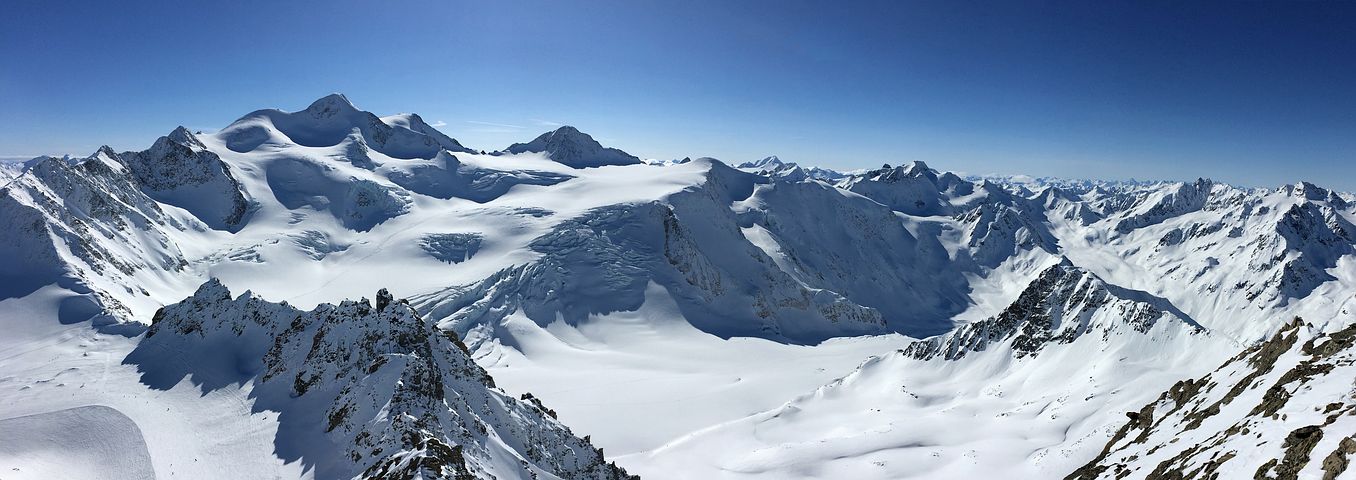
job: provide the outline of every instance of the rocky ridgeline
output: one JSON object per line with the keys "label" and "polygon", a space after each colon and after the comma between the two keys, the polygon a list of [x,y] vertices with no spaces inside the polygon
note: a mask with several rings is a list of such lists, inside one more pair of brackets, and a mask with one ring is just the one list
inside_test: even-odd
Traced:
{"label": "rocky ridgeline", "polygon": [[1016,358],[1033,356],[1049,346],[1074,342],[1085,336],[1108,342],[1116,334],[1145,334],[1159,322],[1168,317],[1181,334],[1204,333],[1203,329],[1163,300],[1145,294],[1109,285],[1094,275],[1065,261],[1047,268],[1021,292],[1017,299],[996,316],[959,326],[955,331],[939,337],[913,343],[901,351],[905,355],[920,359],[943,358],[951,361],[1002,344],[1008,345]]}
{"label": "rocky ridgeline", "polygon": [[1258,479],[1339,478],[1356,458],[1356,390],[1351,379],[1356,378],[1356,324],[1327,333],[1297,318],[1267,340],[1247,349],[1204,377],[1180,381],[1137,412],[1126,413],[1129,419],[1112,437],[1094,460],[1069,475],[1066,479],[1106,479],[1254,478]]}
{"label": "rocky ridgeline", "polygon": [[572,434],[538,399],[516,400],[495,387],[492,377],[474,362],[456,334],[438,330],[402,301],[381,290],[374,304],[365,299],[301,311],[285,303],[270,303],[248,292],[233,299],[228,289],[214,279],[201,286],[193,296],[158,311],[144,339],[124,362],[135,365],[152,388],[170,388],[186,377],[205,392],[239,383],[253,383],[254,410],[278,412],[280,425],[276,446],[280,457],[316,468],[316,478],[535,478],[542,474],[567,479],[631,479],[624,470],[604,460],[602,451]]}

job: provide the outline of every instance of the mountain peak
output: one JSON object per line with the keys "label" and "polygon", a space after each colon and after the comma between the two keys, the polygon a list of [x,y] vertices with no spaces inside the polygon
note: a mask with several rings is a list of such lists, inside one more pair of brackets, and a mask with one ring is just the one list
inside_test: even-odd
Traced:
{"label": "mountain peak", "polygon": [[317,116],[331,116],[343,112],[356,111],[358,110],[345,95],[338,93],[331,93],[311,103],[305,110],[307,112]]}
{"label": "mountain peak", "polygon": [[168,135],[159,138],[149,149],[138,152],[125,152],[119,156],[147,195],[156,200],[183,208],[214,229],[235,231],[241,228],[250,210],[251,203],[228,165],[215,153],[211,151],[193,134],[181,125]]}
{"label": "mountain peak", "polygon": [[867,175],[874,180],[893,183],[910,178],[923,177],[935,183],[937,178],[935,171],[929,168],[927,164],[921,161],[914,161],[909,163],[893,167],[889,164],[885,164],[879,169],[867,172]]}
{"label": "mountain peak", "polygon": [[538,139],[545,137],[556,142],[574,142],[586,147],[601,149],[605,148],[590,135],[581,131],[573,126],[565,125],[540,135]]}
{"label": "mountain peak", "polygon": [[642,163],[639,158],[617,149],[604,147],[592,137],[572,126],[565,125],[549,132],[544,133],[528,143],[517,143],[508,147],[505,151],[516,154],[525,153],[546,153],[551,160],[576,168],[584,168],[611,165],[626,165]]}
{"label": "mountain peak", "polygon": [[205,148],[201,142],[184,126],[179,126],[167,136],[167,140],[180,144],[191,147]]}
{"label": "mountain peak", "polygon": [[216,277],[212,277],[198,287],[192,297],[205,300],[229,300],[231,297],[231,293],[228,288]]}
{"label": "mountain peak", "polygon": [[473,152],[453,139],[438,131],[416,114],[402,114],[383,117],[358,109],[342,94],[334,93],[315,100],[304,110],[297,112],[287,112],[275,109],[258,110],[239,119],[218,133],[218,137],[224,139],[229,150],[242,153],[251,151],[268,142],[288,142],[308,147],[331,147],[347,140],[351,133],[357,130],[373,150],[394,158],[407,159],[416,158],[431,159],[442,149],[457,152]]}
{"label": "mountain peak", "polygon": [[782,161],[776,155],[772,155],[759,160],[751,162],[746,162],[737,166],[736,168],[744,169],[775,170],[788,164]]}
{"label": "mountain peak", "polygon": [[1306,181],[1301,181],[1299,183],[1285,186],[1280,189],[1283,193],[1303,198],[1312,201],[1322,201],[1331,203],[1340,208],[1345,208],[1347,202],[1335,192]]}
{"label": "mountain peak", "polygon": [[88,162],[98,162],[108,169],[117,172],[124,172],[124,165],[120,159],[119,155],[109,146],[103,145],[92,154],[81,160],[81,163]]}

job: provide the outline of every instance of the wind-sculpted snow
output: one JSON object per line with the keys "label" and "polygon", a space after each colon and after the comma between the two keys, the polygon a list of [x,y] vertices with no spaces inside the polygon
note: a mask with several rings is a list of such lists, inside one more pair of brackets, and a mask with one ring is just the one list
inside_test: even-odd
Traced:
{"label": "wind-sculpted snow", "polygon": [[201,286],[193,296],[159,311],[145,337],[123,362],[137,366],[146,385],[167,390],[187,377],[205,393],[237,384],[250,384],[255,411],[277,411],[280,424],[274,452],[285,461],[303,461],[319,479],[377,478],[524,478],[542,475],[567,479],[627,479],[626,472],[604,461],[601,451],[575,436],[538,402],[517,401],[495,388],[491,377],[471,360],[470,353],[455,334],[440,331],[401,300],[394,300],[384,289],[377,294],[375,306],[364,299],[302,311],[288,305],[268,302],[248,292],[234,299],[215,278]]}
{"label": "wind-sculpted snow", "polygon": [[324,232],[316,230],[307,230],[291,236],[291,239],[302,253],[314,260],[322,260],[330,254],[342,252],[348,249],[351,245],[341,243],[337,241],[328,234]]}
{"label": "wind-sculpted snow", "polygon": [[6,478],[32,479],[51,478],[114,478],[126,480],[152,480],[156,478],[142,433],[133,421],[117,410],[106,406],[90,405],[45,413],[0,419],[0,430],[6,433],[0,437],[0,464],[6,468]]}
{"label": "wind-sculpted snow", "polygon": [[642,163],[639,158],[614,148],[605,148],[590,136],[570,126],[563,126],[555,130],[545,133],[528,143],[515,143],[504,150],[512,154],[531,153],[544,153],[552,160],[574,168],[585,168],[612,165],[629,165]]}

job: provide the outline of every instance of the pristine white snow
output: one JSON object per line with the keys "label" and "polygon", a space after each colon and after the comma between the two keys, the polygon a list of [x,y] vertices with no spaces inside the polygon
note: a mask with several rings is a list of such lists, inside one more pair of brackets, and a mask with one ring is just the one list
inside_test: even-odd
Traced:
{"label": "pristine white snow", "polygon": [[557,322],[543,329],[522,316],[511,316],[506,327],[522,345],[513,349],[498,343],[480,350],[477,360],[510,392],[532,392],[560,414],[561,419],[578,431],[593,435],[594,441],[612,455],[632,454],[658,447],[702,427],[730,421],[760,411],[836,378],[866,357],[899,349],[908,339],[895,335],[836,339],[814,346],[789,345],[756,338],[721,339],[699,331],[686,322],[665,289],[652,283],[646,288],[645,303],[636,311],[602,315],[576,327]]}
{"label": "pristine white snow", "polygon": [[[1266,191],[1203,182],[1077,182],[1042,179],[967,179],[917,163],[859,172],[834,172],[766,159],[732,168],[711,158],[648,165],[570,128],[491,154],[476,153],[411,114],[378,117],[333,94],[296,113],[260,109],[212,135],[176,130],[142,153],[101,150],[88,159],[34,159],[23,173],[6,174],[0,214],[0,320],[12,334],[0,336],[0,421],[98,405],[119,413],[89,415],[119,439],[138,429],[156,476],[293,478],[314,474],[279,459],[273,449],[278,423],[268,410],[254,414],[249,383],[203,392],[186,384],[158,391],[142,384],[134,368],[121,363],[159,307],[181,301],[213,276],[232,289],[307,309],[388,289],[470,344],[475,359],[514,397],[528,391],[631,472],[650,478],[953,478],[1000,472],[1027,478],[1059,478],[1091,459],[1124,417],[1180,378],[1201,375],[1298,314],[1323,329],[1356,291],[1356,198],[1303,183]],[[1065,260],[1106,287],[1109,308],[1050,312],[1057,318],[1101,326],[1125,324],[1145,303],[1172,314],[1143,331],[1123,327],[1046,344],[1037,355],[1021,356],[1012,335],[954,361],[897,354],[922,337],[954,332],[1002,314],[1047,269]],[[43,460],[33,453],[22,465],[40,469]]]}
{"label": "pristine white snow", "polygon": [[0,420],[0,430],[6,433],[0,440],[0,465],[10,466],[5,478],[35,479],[58,478],[90,478],[155,479],[154,473],[144,440],[136,424],[120,412],[110,407],[93,405]]}

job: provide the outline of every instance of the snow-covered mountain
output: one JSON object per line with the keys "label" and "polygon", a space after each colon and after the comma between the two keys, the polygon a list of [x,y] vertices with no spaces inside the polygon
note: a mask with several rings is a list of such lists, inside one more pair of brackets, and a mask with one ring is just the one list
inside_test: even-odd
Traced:
{"label": "snow-covered mountain", "polygon": [[[1214,182],[1094,182],[964,177],[916,162],[848,173],[804,167],[772,157],[732,167],[710,157],[649,164],[567,126],[499,152],[479,154],[411,114],[378,117],[336,93],[295,112],[259,109],[212,135],[177,128],[142,151],[117,153],[106,147],[85,158],[42,157],[5,171],[0,207],[0,320],[16,327],[0,344],[0,406],[0,419],[33,430],[45,418],[106,424],[106,444],[139,441],[149,458],[126,468],[133,477],[148,460],[155,475],[223,476],[227,465],[248,462],[247,476],[349,478],[374,472],[599,478],[621,475],[591,445],[603,446],[628,471],[653,478],[937,478],[1000,472],[1027,478],[1060,478],[1071,473],[1152,472],[1165,451],[1196,459],[1206,451],[1139,450],[1114,437],[1126,417],[1184,378],[1195,378],[1304,317],[1306,335],[1336,338],[1355,321],[1349,308],[1356,290],[1356,197],[1306,183],[1251,190]],[[1338,375],[1313,375],[1309,384],[1351,394]],[[353,301],[385,287],[409,300]],[[189,432],[210,425],[232,434],[217,440]],[[1324,408],[1292,390],[1292,408]],[[1283,438],[1260,438],[1258,450],[1287,448]],[[1150,436],[1184,434],[1172,424],[1156,425]],[[91,446],[89,466],[110,454]],[[159,419],[165,408],[189,417]]]}
{"label": "snow-covered mountain", "polygon": [[317,100],[302,111],[290,113],[272,109],[261,110],[248,114],[220,131],[217,135],[228,149],[237,152],[249,152],[268,145],[285,145],[292,144],[311,147],[326,147],[361,138],[364,144],[390,157],[402,159],[422,158],[427,159],[444,150],[456,153],[475,153],[427,124],[416,114],[401,114],[382,117],[357,109],[343,94],[332,94]]}
{"label": "snow-covered mountain", "polygon": [[322,305],[306,313],[288,305],[268,302],[248,292],[236,298],[215,278],[202,285],[191,297],[158,311],[139,345],[123,360],[141,371],[144,384],[167,391],[187,376],[205,393],[234,383],[252,383],[253,409],[278,412],[280,425],[275,451],[286,461],[300,460],[320,478],[559,478],[628,479],[624,470],[604,461],[601,451],[569,432],[540,401],[526,393],[520,401],[495,388],[493,378],[471,359],[470,352],[454,333],[436,329],[402,300],[395,300],[385,289],[377,292],[375,305],[365,300]]}
{"label": "snow-covered mountain", "polygon": [[590,136],[571,126],[562,126],[553,131],[542,134],[530,142],[512,144],[504,151],[511,154],[532,153],[542,153],[552,160],[574,168],[582,168],[612,165],[629,165],[642,163],[639,158],[617,149],[604,147]]}
{"label": "snow-covered mountain", "polygon": [[741,163],[735,168],[753,173],[757,173],[772,177],[777,177],[797,181],[809,178],[830,182],[840,180],[848,176],[847,173],[820,167],[802,167],[795,163],[784,162],[774,155],[756,161]]}
{"label": "snow-covered mountain", "polygon": [[1111,338],[1126,328],[1142,334],[1151,331],[1158,321],[1166,317],[1185,324],[1171,326],[1174,337],[1204,332],[1200,326],[1165,300],[1145,293],[1108,285],[1099,278],[1065,259],[1060,263],[1047,268],[1022,291],[1014,302],[998,314],[990,318],[960,326],[948,334],[912,344],[900,353],[924,360],[938,358],[957,360],[993,346],[1005,345],[1018,358],[1036,355],[1048,347],[1073,343],[1086,335],[1100,336],[1108,348],[1118,346]]}

